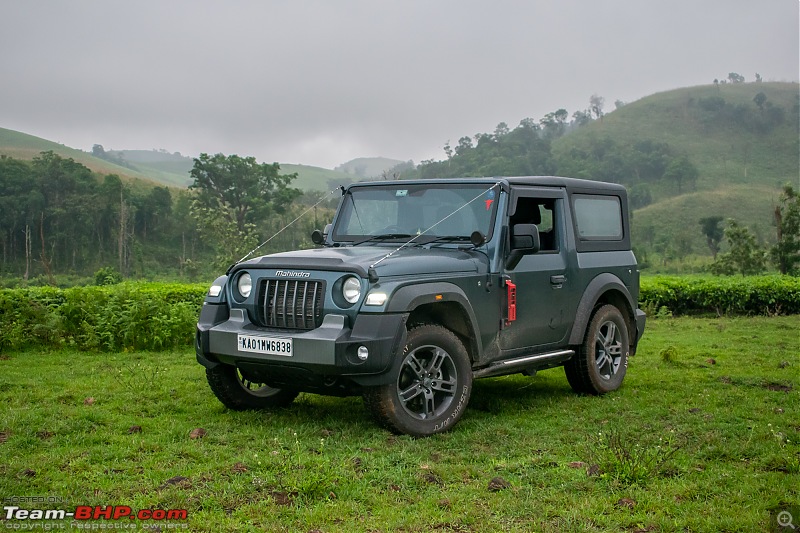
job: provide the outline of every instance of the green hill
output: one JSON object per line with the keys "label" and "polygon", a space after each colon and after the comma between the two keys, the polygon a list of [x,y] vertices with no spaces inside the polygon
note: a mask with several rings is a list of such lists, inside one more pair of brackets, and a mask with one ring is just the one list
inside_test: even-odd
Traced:
{"label": "green hill", "polygon": [[735,218],[747,224],[760,242],[775,242],[775,231],[771,216],[778,199],[780,191],[776,188],[759,185],[735,185],[717,190],[694,192],[666,199],[634,211],[632,229],[634,241],[639,244],[652,249],[659,249],[676,239],[685,239],[690,243],[687,252],[702,255],[710,254],[699,224],[700,218],[709,217]]}
{"label": "green hill", "polygon": [[[635,191],[636,184],[646,183],[652,195],[652,203],[634,211],[632,227],[634,243],[645,254],[656,254],[663,266],[665,257],[677,258],[687,255],[711,256],[698,222],[701,218],[714,216],[736,219],[751,229],[761,243],[770,244],[776,239],[772,216],[783,183],[800,184],[800,138],[798,134],[798,83],[750,83],[703,86],[679,89],[653,95],[627,105],[555,141],[552,146],[554,159],[563,164],[574,163],[575,154],[594,154],[597,159],[617,157],[643,142],[668,146],[671,153],[685,156],[697,170],[697,181],[679,194],[668,180],[650,182],[634,176],[615,176]],[[613,145],[613,156],[601,151]]]}
{"label": "green hill", "polygon": [[[120,157],[136,166],[141,172],[145,173],[157,181],[185,187],[192,183],[189,174],[193,166],[193,158],[184,156],[179,153],[170,153],[165,150],[124,150],[109,152]],[[281,172],[285,174],[297,173],[298,176],[293,185],[303,190],[327,190],[337,185],[347,183],[353,179],[344,173],[313,166],[281,163]]]}
{"label": "green hill", "polygon": [[[556,159],[564,158],[575,149],[589,150],[597,139],[610,138],[621,145],[629,145],[646,140],[667,144],[678,152],[686,154],[699,171],[697,190],[714,189],[735,184],[757,184],[776,187],[787,181],[797,182],[800,171],[798,164],[800,141],[798,137],[798,83],[742,83],[690,87],[655,94],[626,105],[554,142],[553,153]],[[767,98],[760,109],[754,99],[760,92]]]}
{"label": "green hill", "polygon": [[382,173],[391,169],[400,164],[404,163],[404,161],[397,160],[381,157],[372,157],[370,158],[358,158],[354,159],[335,167],[335,170],[350,175],[356,180],[381,177]]}
{"label": "green hill", "polygon": [[[155,184],[186,188],[191,182],[189,172],[193,165],[193,159],[178,153],[170,153],[164,150],[110,150],[106,153],[112,157],[120,157],[130,166],[124,166],[96,157],[89,153],[37,137],[8,129],[0,128],[0,154],[23,160],[31,160],[43,151],[51,151],[63,157],[72,159],[101,174],[116,174],[127,180],[145,180]],[[353,176],[337,171],[307,165],[281,164],[281,173],[298,173],[294,186],[304,190],[328,190],[336,186],[353,181]]]}
{"label": "green hill", "polygon": [[125,180],[143,180],[160,185],[164,183],[153,176],[94,157],[92,154],[34,136],[11,130],[0,128],[0,154],[23,160],[30,160],[45,151],[51,151],[65,158],[71,158],[95,172],[102,174],[116,174]]}

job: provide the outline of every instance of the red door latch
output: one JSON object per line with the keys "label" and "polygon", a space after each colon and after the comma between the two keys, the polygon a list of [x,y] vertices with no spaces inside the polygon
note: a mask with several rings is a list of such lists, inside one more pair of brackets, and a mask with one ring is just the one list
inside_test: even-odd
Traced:
{"label": "red door latch", "polygon": [[506,281],[507,295],[507,301],[508,305],[506,323],[507,326],[511,324],[511,322],[515,321],[517,312],[516,305],[517,300],[516,285],[509,280]]}

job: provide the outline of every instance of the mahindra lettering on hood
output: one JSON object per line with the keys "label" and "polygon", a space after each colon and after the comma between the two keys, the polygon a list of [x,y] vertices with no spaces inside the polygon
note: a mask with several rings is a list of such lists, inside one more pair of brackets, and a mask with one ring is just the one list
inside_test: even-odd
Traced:
{"label": "mahindra lettering on hood", "polygon": [[312,275],[310,272],[294,271],[290,271],[278,270],[274,273],[276,277],[289,277],[304,278],[308,278]]}
{"label": "mahindra lettering on hood", "polygon": [[639,272],[631,247],[627,195],[623,186],[561,177],[511,177],[359,183],[344,188],[332,222],[310,236],[317,248],[243,258],[211,284],[197,324],[196,356],[216,397],[230,409],[265,409],[288,406],[301,392],[336,396],[361,395],[376,422],[394,432],[424,437],[451,429],[465,413],[474,379],[517,373],[534,375],[537,370],[561,366],[575,391],[598,395],[619,389],[645,327],[645,314],[638,308]]}

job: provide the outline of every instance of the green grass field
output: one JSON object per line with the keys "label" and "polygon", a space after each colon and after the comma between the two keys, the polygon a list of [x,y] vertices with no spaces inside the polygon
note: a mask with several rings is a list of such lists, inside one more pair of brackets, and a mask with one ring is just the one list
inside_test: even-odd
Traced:
{"label": "green grass field", "polygon": [[[637,356],[632,357],[623,389],[603,397],[578,396],[571,391],[560,368],[541,372],[536,378],[513,376],[477,381],[468,411],[453,432],[421,440],[391,435],[373,425],[359,399],[302,395],[291,408],[275,412],[231,412],[214,399],[191,352],[94,354],[68,351],[5,353],[0,362],[0,498],[39,496],[65,499],[48,507],[71,510],[80,505],[126,505],[136,509],[187,509],[188,521],[137,522],[141,528],[158,525],[161,531],[186,524],[191,531],[749,531],[769,530],[779,511],[800,503],[800,357],[800,316],[769,318],[680,318],[651,320]],[[0,527],[14,528],[34,521],[6,520]],[[202,438],[190,438],[197,427],[206,430]]]}

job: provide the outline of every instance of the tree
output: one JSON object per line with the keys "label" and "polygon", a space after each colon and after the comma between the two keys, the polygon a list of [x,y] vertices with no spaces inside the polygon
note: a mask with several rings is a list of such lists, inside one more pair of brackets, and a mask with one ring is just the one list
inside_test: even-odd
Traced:
{"label": "tree", "polygon": [[724,230],[719,225],[724,218],[720,216],[712,216],[700,219],[699,223],[702,227],[702,231],[706,238],[707,245],[712,253],[713,259],[716,261],[720,248],[720,244],[724,236]]}
{"label": "tree", "polygon": [[190,175],[194,181],[189,188],[197,192],[197,199],[200,205],[212,209],[218,209],[235,224],[239,232],[244,232],[248,223],[254,224],[274,212],[282,213],[285,209],[300,192],[296,189],[290,188],[289,184],[297,177],[296,173],[285,175],[279,174],[280,168],[279,164],[258,163],[254,157],[226,156],[220,153],[213,156],[203,153],[194,162]]}
{"label": "tree", "polygon": [[271,215],[283,213],[301,191],[289,187],[290,182],[296,178],[297,174],[281,175],[279,164],[257,163],[254,157],[226,156],[220,153],[213,156],[203,153],[194,160],[194,166],[190,173],[194,181],[190,187],[196,194],[191,210],[202,235],[210,241],[216,250],[218,267],[237,260],[252,249],[257,241],[257,227]]}
{"label": "tree", "polygon": [[444,151],[446,155],[448,160],[452,159],[454,153],[449,140],[447,140],[444,146]]}
{"label": "tree", "polygon": [[590,98],[590,109],[597,119],[602,119],[603,113],[603,109],[605,101],[603,97],[593,94]]}
{"label": "tree", "polygon": [[667,167],[663,178],[674,181],[677,186],[678,195],[682,193],[682,188],[683,184],[693,184],[697,181],[699,174],[697,169],[686,156],[682,156],[671,161]]}
{"label": "tree", "polygon": [[762,92],[757,93],[753,99],[753,100],[759,108],[763,114],[764,109],[764,105],[767,101],[767,96]]}
{"label": "tree", "polygon": [[572,117],[573,119],[572,124],[577,127],[580,127],[590,123],[592,120],[591,114],[589,110],[578,110],[573,113]]}
{"label": "tree", "polygon": [[734,72],[732,72],[728,74],[728,80],[732,83],[734,84],[739,83],[743,83],[745,80],[744,76]]}
{"label": "tree", "polygon": [[730,249],[727,253],[721,254],[715,262],[711,265],[711,269],[714,274],[732,275],[739,272],[742,276],[760,274],[766,269],[766,253],[757,243],[755,237],[747,227],[739,225],[734,219],[728,219],[728,225],[724,231],[724,235],[730,245]]}
{"label": "tree", "polygon": [[638,209],[646,206],[652,203],[652,197],[649,185],[643,183],[639,183],[630,188],[629,197],[632,209]]}
{"label": "tree", "polygon": [[566,121],[569,115],[566,109],[562,108],[547,114],[539,121],[541,125],[546,137],[552,139],[560,137],[564,134],[566,126]]}
{"label": "tree", "polygon": [[455,153],[458,155],[463,155],[471,149],[473,148],[472,140],[469,136],[464,136],[459,139],[458,144],[455,149]]}
{"label": "tree", "polygon": [[780,204],[775,206],[774,217],[777,233],[777,241],[770,251],[772,261],[781,273],[796,275],[800,274],[800,197],[790,184],[786,184],[780,197]]}
{"label": "tree", "polygon": [[509,129],[508,125],[504,122],[500,122],[496,127],[494,133],[495,138],[498,138],[508,134],[510,130]]}

